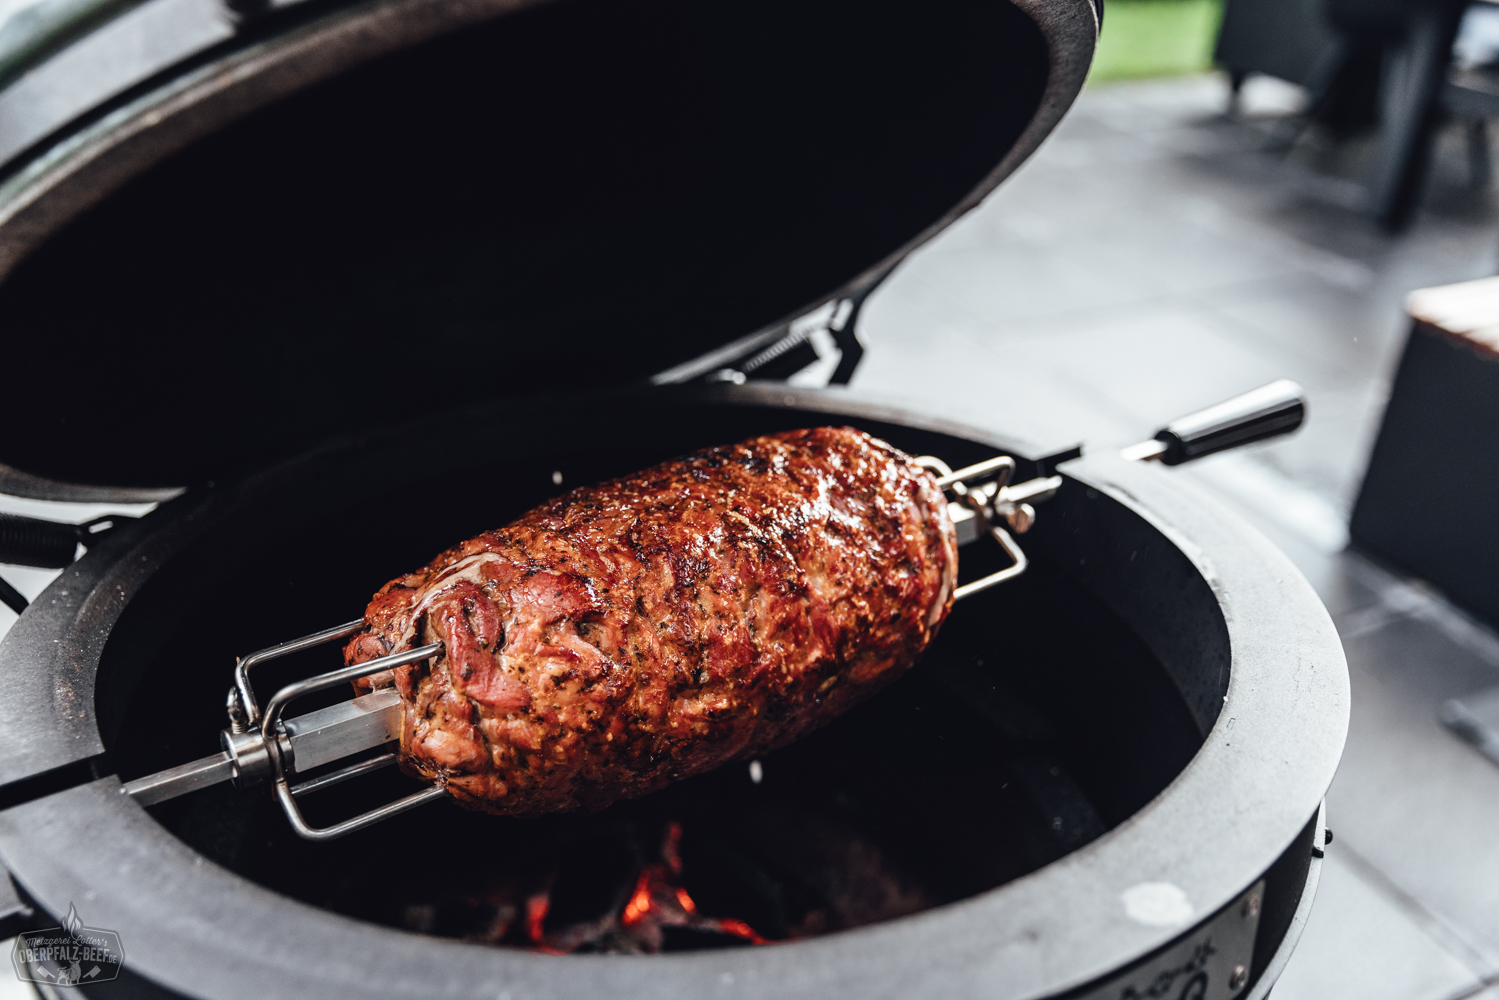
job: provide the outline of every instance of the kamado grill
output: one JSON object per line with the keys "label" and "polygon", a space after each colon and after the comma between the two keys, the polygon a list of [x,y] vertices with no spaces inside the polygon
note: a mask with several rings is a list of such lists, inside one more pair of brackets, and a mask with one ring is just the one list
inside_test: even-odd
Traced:
{"label": "kamado grill", "polygon": [[[0,102],[0,308],[17,408],[41,416],[0,442],[4,491],[51,500],[165,501],[149,515],[74,526],[0,522],[6,561],[67,567],[0,643],[0,883],[5,933],[80,921],[117,932],[126,957],[118,979],[75,987],[88,996],[620,996],[1265,997],[1288,957],[1313,899],[1324,835],[1321,805],[1347,730],[1347,676],[1333,627],[1307,583],[1271,545],[1158,467],[1295,428],[1303,410],[1294,386],[1280,383],[1178,423],[1129,453],[1036,453],[996,435],[834,392],[785,387],[831,337],[843,383],[858,362],[857,316],[866,295],[904,256],[982,198],[1036,148],[1081,87],[1099,18],[1087,0],[702,5],[594,0],[237,4],[152,0],[122,13],[43,23],[11,54]],[[798,743],[593,814],[514,820],[467,813],[389,767],[391,702],[379,692],[351,701],[329,641],[384,579],[557,493],[715,443],[824,423],[851,424],[932,460],[961,523],[963,600],[921,663],[894,686]]]}

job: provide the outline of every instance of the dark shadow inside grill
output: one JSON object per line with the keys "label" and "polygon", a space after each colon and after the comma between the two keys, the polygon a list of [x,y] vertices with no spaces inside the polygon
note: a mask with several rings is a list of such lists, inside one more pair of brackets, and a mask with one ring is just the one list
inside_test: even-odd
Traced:
{"label": "dark shadow inside grill", "polygon": [[[43,414],[0,444],[0,463],[74,482],[173,486],[205,479],[391,412],[430,413],[454,402],[634,382],[814,305],[937,222],[996,168],[1036,111],[1048,74],[1047,48],[1034,22],[1007,2],[934,0],[917,4],[835,0],[640,0],[554,0],[378,59],[263,108],[168,157],[57,232],[0,284],[0,315],[10,369],[32,373],[9,390],[12,410]],[[70,405],[52,405],[65,382]]]}
{"label": "dark shadow inside grill", "polygon": [[[1221,620],[1211,594],[1174,548],[1129,540],[1144,521],[1108,499],[1070,484],[1028,538],[1036,563],[1025,577],[959,605],[923,662],[895,685],[812,736],[762,759],[758,784],[742,762],[594,815],[517,820],[476,815],[442,802],[328,845],[297,840],[263,789],[241,794],[223,786],[153,808],[157,820],[208,857],[280,893],[354,917],[425,933],[560,950],[640,950],[641,930],[620,915],[640,900],[693,915],[644,935],[665,951],[797,938],[882,921],[972,896],[1048,864],[1121,823],[1164,789],[1200,746],[1211,715],[1194,721],[1192,701],[1222,699],[1227,645],[1203,621]],[[459,539],[506,520],[555,492],[553,470],[575,485],[629,471],[695,447],[788,427],[846,421],[826,414],[681,401],[657,394],[652,400],[559,402],[545,419],[530,411],[485,411],[347,442],[234,487],[218,521],[156,574],[127,608],[106,647],[95,701],[118,773],[128,779],[214,752],[234,656],[356,617],[373,589]],[[1182,620],[1195,622],[1198,652],[1167,664],[1090,588],[1066,546],[1079,536],[1140,546],[1140,559],[1118,559],[1157,583],[1133,589],[1148,604],[1153,586],[1167,588]],[[326,823],[410,790],[413,783],[388,771],[305,800],[313,822]],[[957,465],[993,454],[974,442],[893,424],[850,420],[914,452],[940,454]],[[465,461],[448,490],[379,488],[371,469],[443,468]],[[326,649],[268,665],[256,685],[263,699],[277,685],[342,662]],[[993,555],[972,545],[961,552],[965,579],[983,571]]]}

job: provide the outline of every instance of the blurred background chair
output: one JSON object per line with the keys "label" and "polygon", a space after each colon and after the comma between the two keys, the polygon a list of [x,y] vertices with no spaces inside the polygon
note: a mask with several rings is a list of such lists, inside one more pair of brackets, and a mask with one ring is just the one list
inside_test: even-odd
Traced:
{"label": "blurred background chair", "polygon": [[1345,60],[1346,43],[1327,21],[1324,10],[1327,0],[1231,0],[1226,6],[1213,60],[1228,72],[1233,93],[1237,96],[1250,73],[1262,73],[1299,85],[1315,95],[1325,92]]}
{"label": "blurred background chair", "polygon": [[1492,174],[1487,123],[1489,118],[1499,118],[1499,3],[1474,3],[1465,12],[1453,50],[1454,65],[1443,89],[1441,103],[1444,112],[1459,119],[1466,119],[1471,182],[1475,189],[1489,186]]}
{"label": "blurred background chair", "polygon": [[1368,213],[1386,229],[1399,230],[1409,222],[1424,183],[1436,128],[1446,114],[1470,118],[1469,147],[1475,183],[1487,184],[1489,171],[1486,120],[1499,114],[1499,6],[1469,0],[1228,0],[1215,54],[1216,61],[1228,71],[1236,93],[1249,73],[1264,73],[1305,87],[1313,99],[1306,118],[1344,134],[1366,126],[1377,126],[1376,149],[1366,177]]}

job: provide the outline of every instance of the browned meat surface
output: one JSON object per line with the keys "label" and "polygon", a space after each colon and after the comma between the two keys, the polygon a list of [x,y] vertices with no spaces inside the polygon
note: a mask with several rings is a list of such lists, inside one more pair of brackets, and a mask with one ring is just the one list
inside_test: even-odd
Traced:
{"label": "browned meat surface", "polygon": [[601,485],[576,490],[443,553],[424,569],[391,581],[375,595],[366,612],[367,627],[344,651],[350,664],[437,641],[445,648],[435,659],[395,671],[404,709],[400,756],[407,771],[443,783],[458,802],[490,812],[523,816],[596,807],[792,742],[892,681],[916,661],[950,610],[957,565],[955,533],[933,476],[885,442],[849,428],[815,428],[762,437],[706,451]]}

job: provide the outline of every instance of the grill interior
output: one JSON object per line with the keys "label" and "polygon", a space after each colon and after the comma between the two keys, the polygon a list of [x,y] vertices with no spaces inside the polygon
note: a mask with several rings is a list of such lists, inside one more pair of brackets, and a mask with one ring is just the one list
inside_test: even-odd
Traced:
{"label": "grill interior", "polygon": [[[664,951],[745,945],[753,937],[782,941],[883,921],[982,893],[1059,858],[1123,821],[1166,787],[1202,743],[1202,731],[1169,673],[1128,625],[1047,554],[1046,525],[1061,533],[1068,520],[1048,506],[1033,536],[1034,567],[1025,577],[960,604],[923,662],[895,685],[814,735],[763,758],[759,784],[742,762],[593,815],[517,820],[467,813],[443,801],[329,845],[297,840],[263,790],[235,794],[226,785],[154,807],[153,814],[169,831],[221,864],[275,891],[349,916],[416,932],[550,950]],[[556,492],[551,472],[563,471],[567,486],[596,481],[702,446],[795,426],[852,422],[912,452],[939,454],[956,465],[994,454],[972,441],[897,425],[779,409],[660,402],[617,408],[595,403],[461,415],[343,443],[231,488],[218,520],[163,566],[132,601],[107,643],[95,703],[119,775],[128,779],[214,752],[234,656],[355,617],[376,587],[458,540],[501,523]],[[666,888],[686,892],[701,920],[634,935],[620,921],[649,867],[679,859]],[[315,824],[375,805],[413,783],[389,772],[303,800]],[[266,666],[258,692],[336,663],[326,648]],[[417,456],[426,467],[457,468],[447,489],[380,487]],[[988,548],[969,546],[961,552],[964,579],[987,570]]]}

